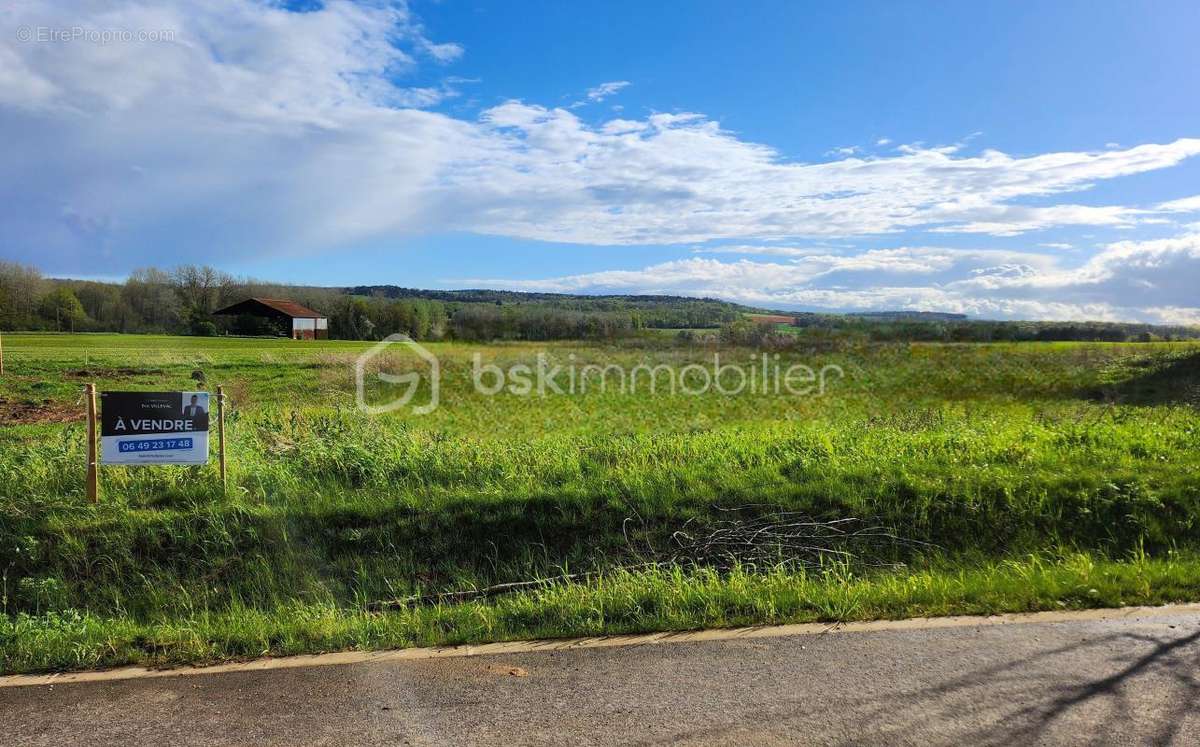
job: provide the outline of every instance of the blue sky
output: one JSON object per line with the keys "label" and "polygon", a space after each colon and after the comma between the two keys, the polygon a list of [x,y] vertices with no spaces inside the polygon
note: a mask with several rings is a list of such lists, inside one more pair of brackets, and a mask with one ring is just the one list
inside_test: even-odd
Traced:
{"label": "blue sky", "polygon": [[[946,310],[1000,318],[1094,318],[1200,323],[1200,93],[1197,89],[1199,5],[1193,2],[798,3],[309,2],[288,7],[247,1],[114,3],[23,2],[0,8],[0,171],[0,259],[32,263],[52,275],[119,277],[139,266],[202,262],[242,275],[313,284],[391,283],[419,287],[494,287],[592,293],[664,292],[713,296],[778,308]],[[121,31],[130,39],[54,38],[52,31]]]}

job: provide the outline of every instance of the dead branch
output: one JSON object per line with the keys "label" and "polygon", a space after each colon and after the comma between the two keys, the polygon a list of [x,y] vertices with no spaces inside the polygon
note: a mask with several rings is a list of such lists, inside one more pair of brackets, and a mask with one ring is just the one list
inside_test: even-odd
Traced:
{"label": "dead branch", "polygon": [[766,506],[750,504],[731,508],[713,507],[718,512],[732,514],[731,518],[703,524],[692,518],[670,536],[669,547],[660,551],[644,539],[645,549],[636,546],[628,528],[642,518],[627,517],[622,524],[622,531],[632,556],[647,559],[641,563],[620,565],[608,569],[496,584],[484,587],[375,602],[368,605],[368,610],[379,611],[425,605],[468,601],[567,583],[585,582],[616,572],[683,566],[727,571],[735,567],[818,568],[832,560],[864,566],[889,565],[885,558],[894,557],[897,548],[932,545],[901,537],[886,527],[870,525],[855,517],[821,520],[796,512],[762,510]]}

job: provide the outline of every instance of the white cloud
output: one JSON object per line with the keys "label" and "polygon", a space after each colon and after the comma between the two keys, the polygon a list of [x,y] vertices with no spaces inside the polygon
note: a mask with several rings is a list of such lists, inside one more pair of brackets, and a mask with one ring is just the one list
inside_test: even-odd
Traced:
{"label": "white cloud", "polygon": [[637,270],[612,270],[539,280],[463,279],[467,283],[501,284],[510,287],[561,292],[580,291],[600,291],[677,292],[695,295],[741,296],[774,290],[787,294],[816,283],[845,287],[852,286],[872,287],[882,282],[894,282],[896,276],[922,276],[926,282],[950,272],[948,278],[953,279],[981,271],[987,273],[1008,265],[1050,270],[1056,266],[1051,258],[1039,254],[989,249],[970,250],[941,247],[901,247],[889,249],[876,249],[854,254],[833,254],[791,249],[787,263],[743,260],[724,262],[716,259],[690,258],[665,262]]}
{"label": "white cloud", "polygon": [[889,138],[884,137],[877,140],[875,144],[880,147],[885,146],[891,144],[892,140]]}
{"label": "white cloud", "polygon": [[[103,246],[110,272],[150,262],[208,261],[346,247],[428,232],[461,231],[564,243],[631,245],[856,237],[913,230],[1008,235],[1058,226],[1128,227],[1153,217],[1150,207],[1081,205],[1058,201],[1104,180],[1166,168],[1200,153],[1200,138],[1114,150],[1013,156],[991,150],[965,155],[961,146],[903,145],[898,154],[806,163],[789,160],[769,146],[748,141],[698,113],[663,113],[591,123],[564,109],[511,100],[467,120],[423,109],[454,95],[453,83],[405,85],[422,60],[444,63],[463,55],[460,45],[433,42],[404,5],[330,1],[319,11],[298,14],[250,0],[126,2],[15,4],[3,11],[6,26],[173,29],[174,42],[21,44],[11,35],[0,37],[0,227],[6,255],[57,269],[91,267]],[[603,99],[628,83],[611,80],[588,93]]]}
{"label": "white cloud", "polygon": [[566,292],[672,293],[719,297],[750,304],[780,308],[820,308],[834,310],[921,310],[955,312],[988,317],[1043,319],[1139,320],[1158,323],[1194,323],[1200,319],[1200,232],[1169,239],[1113,243],[1080,267],[1067,267],[1054,255],[995,250],[969,250],[938,247],[907,247],[872,250],[853,255],[809,254],[784,262],[692,258],[661,263],[637,270],[617,270],[537,280],[485,282],[518,289]]}
{"label": "white cloud", "polygon": [[586,95],[588,100],[592,102],[599,102],[617,93],[631,84],[629,81],[613,81],[603,83],[595,87],[588,89]]}
{"label": "white cloud", "polygon": [[1178,199],[1161,203],[1157,205],[1157,209],[1166,212],[1200,212],[1200,195]]}
{"label": "white cloud", "polygon": [[649,127],[648,122],[622,119],[614,119],[607,122],[602,126],[601,131],[607,135],[612,135],[631,134],[646,131]]}
{"label": "white cloud", "polygon": [[735,254],[765,256],[803,257],[809,256],[821,251],[827,251],[830,247],[826,245],[819,245],[807,248],[803,247],[771,245],[724,245],[712,247],[696,247],[691,250],[695,254]]}
{"label": "white cloud", "polygon": [[970,272],[974,279],[989,279],[1010,280],[1027,278],[1036,276],[1038,272],[1035,268],[1027,264],[1011,263],[1001,265],[976,269]]}
{"label": "white cloud", "polygon": [[1031,207],[1007,202],[1018,198],[1047,197],[1088,188],[1095,181],[1169,166],[1200,152],[1200,140],[1180,140],[1164,145],[1146,145],[1119,152],[1049,154],[1018,159],[992,150],[973,157],[958,157],[947,148],[916,149],[892,158],[857,158],[812,164],[786,162],[768,147],[742,141],[700,115],[653,115],[635,133],[623,119],[619,131],[588,125],[567,111],[511,102],[487,114],[486,122],[506,125],[507,145],[471,172],[474,185],[483,185],[487,204],[508,203],[513,210],[478,217],[472,230],[531,239],[606,244],[673,243],[719,239],[857,236],[922,228],[939,231],[1009,235],[1061,225],[1132,226],[1144,215],[1140,209],[1120,206],[1055,205]]}
{"label": "white cloud", "polygon": [[929,230],[940,233],[979,233],[997,236],[1013,236],[1028,232],[1061,226],[1104,226],[1116,228],[1128,228],[1137,224],[1149,212],[1134,208],[1115,206],[1097,207],[1067,204],[1044,207],[1035,207],[1019,205],[951,206],[951,214],[963,222],[957,222],[950,225],[935,227]]}
{"label": "white cloud", "polygon": [[1063,242],[1047,242],[1045,243],[1039,243],[1038,246],[1046,248],[1066,250],[1074,249],[1074,244]]}
{"label": "white cloud", "polygon": [[1200,308],[1190,307],[1178,307],[1166,306],[1164,307],[1149,307],[1139,310],[1145,321],[1155,323],[1200,326]]}
{"label": "white cloud", "polygon": [[[366,236],[416,229],[429,182],[443,169],[455,142],[470,138],[473,126],[417,109],[453,94],[445,87],[393,85],[413,70],[422,49],[446,58],[447,50],[431,43],[404,6],[329,2],[318,12],[291,13],[266,4],[236,0],[216,0],[204,3],[15,5],[5,10],[6,27],[170,30],[173,41],[98,44],[81,41],[20,44],[11,33],[0,39],[0,67],[23,85],[0,85],[0,139],[7,143],[0,161],[0,230],[13,257],[76,270],[91,267],[102,241],[124,269],[144,263],[205,260],[334,246]],[[103,226],[86,239],[72,225]]]}
{"label": "white cloud", "polygon": [[462,46],[456,43],[432,43],[427,40],[423,40],[421,47],[424,51],[437,61],[444,64],[459,60],[463,55],[465,50]]}

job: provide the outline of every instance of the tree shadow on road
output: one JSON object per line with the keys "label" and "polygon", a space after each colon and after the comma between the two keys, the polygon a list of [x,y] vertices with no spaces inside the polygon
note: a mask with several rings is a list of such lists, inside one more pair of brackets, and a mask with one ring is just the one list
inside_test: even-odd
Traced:
{"label": "tree shadow on road", "polygon": [[[914,689],[880,692],[860,698],[840,699],[833,705],[809,698],[789,700],[783,705],[741,714],[741,722],[769,725],[771,733],[786,738],[812,738],[821,743],[844,744],[909,743],[927,745],[968,745],[1136,743],[1147,744],[1196,743],[1197,734],[1181,734],[1190,714],[1192,730],[1200,726],[1196,711],[1200,696],[1200,632],[1162,637],[1131,633],[1101,635],[1003,663],[974,668],[957,677]],[[1084,682],[1071,674],[1070,657],[1087,656],[1113,672]],[[737,727],[688,735],[706,741],[720,742],[736,736]],[[912,669],[905,679],[928,680],[921,661],[889,662]],[[987,639],[980,639],[980,657],[989,656]]]}
{"label": "tree shadow on road", "polygon": [[[978,744],[1025,744],[1039,742],[1056,722],[1089,703],[1102,699],[1107,703],[1110,712],[1103,724],[1097,723],[1094,735],[1103,741],[1106,734],[1110,739],[1122,733],[1122,724],[1127,723],[1139,709],[1132,696],[1139,676],[1151,672],[1167,675],[1173,683],[1171,703],[1160,703],[1171,710],[1157,718],[1157,732],[1147,742],[1157,744],[1172,744],[1183,721],[1183,716],[1194,708],[1200,693],[1200,680],[1196,679],[1200,657],[1188,657],[1184,652],[1188,646],[1200,640],[1200,630],[1189,635],[1171,640],[1161,640],[1147,635],[1123,634],[1114,638],[1141,641],[1152,648],[1128,661],[1122,668],[1108,676],[1075,684],[1059,683],[1042,699],[1013,710],[1000,722],[968,737],[968,741]],[[1001,673],[1018,671],[1024,662],[1019,661],[1003,668]],[[968,678],[962,685],[970,688],[973,682],[983,684],[976,678]]]}
{"label": "tree shadow on road", "polygon": [[[950,723],[965,710],[975,710],[970,720],[980,724],[955,734],[959,744],[985,745],[1030,744],[1048,742],[1099,742],[1120,741],[1137,713],[1146,711],[1137,701],[1138,679],[1158,676],[1171,683],[1170,697],[1155,702],[1164,712],[1154,719],[1153,734],[1138,736],[1141,743],[1170,744],[1200,696],[1200,648],[1188,648],[1200,640],[1200,630],[1185,636],[1165,639],[1134,633],[1111,634],[1052,649],[999,665],[977,669],[951,681],[889,697],[874,705],[864,701],[863,725],[890,721],[893,729],[898,704],[924,721],[932,716]],[[1099,658],[1106,657],[1120,668],[1105,677],[1080,682],[1056,670],[1055,660],[1080,652]],[[1086,721],[1090,733],[1072,732],[1072,740],[1053,732],[1053,728],[1072,729],[1066,722],[1077,715]],[[1145,645],[1134,657],[1115,658],[1106,653],[1119,643],[1123,651],[1131,640]],[[1009,697],[997,699],[997,689]]]}

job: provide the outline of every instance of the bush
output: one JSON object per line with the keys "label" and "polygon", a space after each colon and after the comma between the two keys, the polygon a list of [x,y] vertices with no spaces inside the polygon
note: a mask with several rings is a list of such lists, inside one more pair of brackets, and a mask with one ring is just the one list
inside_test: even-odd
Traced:
{"label": "bush", "polygon": [[217,326],[212,322],[207,320],[195,321],[191,326],[191,334],[195,336],[208,337],[212,337],[217,335]]}

